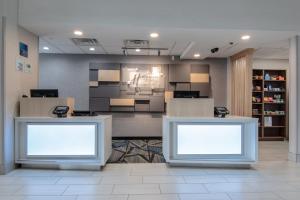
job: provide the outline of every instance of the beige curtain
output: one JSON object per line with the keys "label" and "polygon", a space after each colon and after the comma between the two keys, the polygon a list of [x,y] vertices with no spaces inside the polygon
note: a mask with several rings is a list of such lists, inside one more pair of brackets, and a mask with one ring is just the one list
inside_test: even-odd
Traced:
{"label": "beige curtain", "polygon": [[235,55],[231,57],[231,114],[238,116],[252,116],[252,62],[254,49],[248,49]]}

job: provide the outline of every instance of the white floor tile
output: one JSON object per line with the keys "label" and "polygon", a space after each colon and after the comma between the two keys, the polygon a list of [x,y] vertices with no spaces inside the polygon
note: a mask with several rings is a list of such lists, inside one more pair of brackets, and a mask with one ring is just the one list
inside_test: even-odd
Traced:
{"label": "white floor tile", "polygon": [[276,195],[273,193],[229,193],[230,198],[233,200],[280,200],[280,198]]}
{"label": "white floor tile", "polygon": [[24,200],[24,196],[1,196],[0,194],[0,199],[3,200]]}
{"label": "white floor tile", "polygon": [[24,199],[21,200],[77,200],[77,197],[75,196],[25,196]]}
{"label": "white floor tile", "polygon": [[14,194],[23,187],[15,185],[0,185],[0,195],[9,195]]}
{"label": "white floor tile", "polygon": [[81,184],[79,185],[89,184],[87,185],[92,184],[99,184],[101,180],[101,177],[64,177],[60,179],[59,180],[57,183],[58,184],[68,185],[66,184],[72,185]]}
{"label": "white floor tile", "polygon": [[75,200],[126,200],[128,199],[128,195],[102,195],[100,196],[77,196],[79,197]]}
{"label": "white floor tile", "polygon": [[163,194],[159,194],[161,195],[129,195],[129,196],[128,200],[179,200],[179,197],[175,194],[167,194],[169,195]]}
{"label": "white floor tile", "polygon": [[181,176],[143,176],[143,183],[172,183],[185,183],[184,178]]}
{"label": "white floor tile", "polygon": [[206,188],[207,188],[209,192],[214,193],[232,192],[256,192],[256,190],[255,189],[250,187],[244,183],[216,183],[212,184],[204,184]]}
{"label": "white floor tile", "polygon": [[184,176],[185,182],[188,183],[221,183],[228,182],[225,178],[218,176]]}
{"label": "white floor tile", "polygon": [[54,176],[67,177],[75,177],[82,176],[86,177],[91,176],[95,173],[92,171],[81,171],[65,170],[58,170],[57,173],[54,174]]}
{"label": "white floor tile", "polygon": [[230,200],[229,196],[225,194],[181,194],[179,195],[180,199],[181,200]]}
{"label": "white floor tile", "polygon": [[106,176],[102,178],[101,184],[142,184],[142,176]]}
{"label": "white floor tile", "polygon": [[23,187],[21,187],[23,188],[16,192],[17,195],[52,195],[61,195],[67,188],[67,186],[65,185],[27,185]]}
{"label": "white floor tile", "polygon": [[31,177],[46,177],[55,176],[58,172],[58,170],[46,170],[30,169],[18,169],[9,174],[9,176],[24,177],[24,176],[26,177],[30,176]]}
{"label": "white floor tile", "polygon": [[16,179],[18,178],[14,177],[10,177],[4,176],[0,176],[0,185],[7,185],[14,184]]}
{"label": "white floor tile", "polygon": [[194,175],[196,176],[205,175],[207,174],[204,169],[192,167],[188,168],[190,167],[179,168],[181,167],[175,167],[173,168],[169,168],[169,174],[172,175],[185,176]]}
{"label": "white floor tile", "polygon": [[72,185],[67,188],[67,190],[62,194],[65,195],[106,195],[111,194],[113,189],[113,185]]}
{"label": "white floor tile", "polygon": [[298,191],[300,190],[296,188],[298,187],[295,187],[284,182],[257,182],[255,183],[246,183],[248,186],[252,188],[258,192],[271,192],[288,191]]}
{"label": "white floor tile", "polygon": [[177,193],[207,193],[207,191],[202,184],[160,184],[160,188],[162,193],[168,194]]}
{"label": "white floor tile", "polygon": [[299,200],[300,198],[300,192],[276,192],[277,195],[281,197],[281,199],[286,200]]}
{"label": "white floor tile", "polygon": [[166,200],[170,199],[179,200],[197,199],[204,200],[242,200],[299,200],[300,192],[300,165],[292,162],[288,162],[279,151],[288,151],[287,146],[282,147],[280,142],[263,142],[260,143],[263,156],[258,163],[253,166],[253,169],[206,169],[194,167],[171,167],[165,164],[109,164],[100,171],[81,171],[22,169],[15,170],[4,176],[0,176],[0,200],[92,200],[128,200],[141,199]]}
{"label": "white floor tile", "polygon": [[59,179],[58,177],[17,177],[15,180],[14,184],[19,185],[47,185],[56,184]]}
{"label": "white floor tile", "polygon": [[140,184],[136,185],[115,185],[113,192],[113,194],[158,194],[160,193],[159,186],[158,184]]}

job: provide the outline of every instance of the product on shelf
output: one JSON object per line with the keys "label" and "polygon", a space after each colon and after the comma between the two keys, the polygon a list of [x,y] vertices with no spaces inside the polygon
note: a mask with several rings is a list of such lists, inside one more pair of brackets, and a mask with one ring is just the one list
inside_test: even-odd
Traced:
{"label": "product on shelf", "polygon": [[253,115],[257,115],[260,114],[258,109],[252,109],[252,113]]}
{"label": "product on shelf", "polygon": [[263,78],[263,76],[261,75],[254,75],[253,78],[253,80],[262,80]]}
{"label": "product on shelf", "polygon": [[259,97],[252,97],[252,102],[255,103],[261,103],[262,101],[263,100]]}
{"label": "product on shelf", "polygon": [[272,97],[264,97],[264,102],[267,103],[284,103],[284,99],[283,99],[281,94],[276,94]]}
{"label": "product on shelf", "polygon": [[262,87],[261,89],[261,86],[255,86],[254,91],[261,91]]}
{"label": "product on shelf", "polygon": [[264,125],[267,126],[272,126],[272,117],[264,117]]}
{"label": "product on shelf", "polygon": [[285,111],[275,110],[276,111],[266,110],[264,111],[264,115],[285,115]]}
{"label": "product on shelf", "polygon": [[265,75],[265,80],[270,80],[271,78],[269,74],[267,72]]}

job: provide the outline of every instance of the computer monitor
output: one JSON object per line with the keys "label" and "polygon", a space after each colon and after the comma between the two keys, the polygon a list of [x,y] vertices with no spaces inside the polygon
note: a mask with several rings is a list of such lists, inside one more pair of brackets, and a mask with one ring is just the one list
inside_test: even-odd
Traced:
{"label": "computer monitor", "polygon": [[175,98],[200,98],[200,91],[174,91],[173,96]]}
{"label": "computer monitor", "polygon": [[30,91],[31,97],[58,97],[58,89],[31,89]]}

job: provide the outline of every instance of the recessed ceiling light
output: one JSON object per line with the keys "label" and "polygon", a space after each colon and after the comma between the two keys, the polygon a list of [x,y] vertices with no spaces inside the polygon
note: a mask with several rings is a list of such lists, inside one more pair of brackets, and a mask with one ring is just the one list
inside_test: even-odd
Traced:
{"label": "recessed ceiling light", "polygon": [[48,52],[49,48],[50,47],[45,46],[44,45],[43,50],[47,50]]}
{"label": "recessed ceiling light", "polygon": [[83,34],[83,32],[78,30],[76,30],[72,33],[74,33],[74,35],[78,36],[82,36]]}
{"label": "recessed ceiling light", "polygon": [[94,47],[90,47],[89,50],[91,51],[95,51],[95,48]]}
{"label": "recessed ceiling light", "polygon": [[243,40],[248,40],[252,37],[249,35],[244,35],[240,38]]}
{"label": "recessed ceiling light", "polygon": [[200,55],[201,54],[197,53],[195,54],[194,55],[195,59],[196,58],[200,57]]}
{"label": "recessed ceiling light", "polygon": [[138,48],[134,51],[139,52],[142,50]]}
{"label": "recessed ceiling light", "polygon": [[155,33],[151,33],[150,36],[151,38],[155,38],[159,37],[159,34],[154,32]]}

